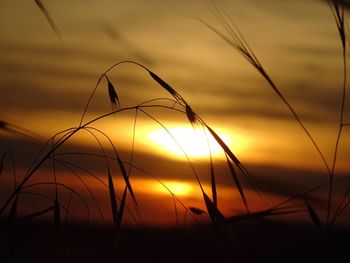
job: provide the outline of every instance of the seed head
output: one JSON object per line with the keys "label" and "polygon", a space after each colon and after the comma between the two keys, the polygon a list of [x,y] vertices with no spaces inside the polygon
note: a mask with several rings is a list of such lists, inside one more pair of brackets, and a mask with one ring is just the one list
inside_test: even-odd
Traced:
{"label": "seed head", "polygon": [[188,104],[186,104],[186,113],[187,117],[191,124],[195,124],[197,122],[197,118],[196,115]]}
{"label": "seed head", "polygon": [[110,80],[106,77],[108,82],[108,92],[110,100],[112,106],[112,110],[115,109],[119,109],[120,107],[119,99],[115,89],[113,85]]}

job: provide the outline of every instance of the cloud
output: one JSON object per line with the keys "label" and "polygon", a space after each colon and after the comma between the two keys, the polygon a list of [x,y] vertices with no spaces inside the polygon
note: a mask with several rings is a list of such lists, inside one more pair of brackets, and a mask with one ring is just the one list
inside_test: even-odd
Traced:
{"label": "cloud", "polygon": [[[312,170],[303,168],[293,168],[277,165],[272,165],[248,163],[244,163],[250,172],[253,179],[259,186],[261,190],[270,195],[276,195],[285,198],[301,194],[317,186],[323,186],[309,196],[312,201],[319,201],[318,194],[325,194],[327,190],[328,177],[323,171]],[[135,167],[132,171],[134,177],[148,179],[173,180],[191,182],[196,185],[195,177],[187,162],[172,159],[168,159],[164,156],[143,152],[142,149],[137,149],[134,153],[134,163]],[[96,154],[102,156],[98,144],[96,147],[76,144],[67,144],[56,152],[56,157],[67,162],[72,163],[75,171],[83,178],[87,179],[90,175],[84,171],[84,169],[101,178],[105,178],[106,174],[105,162],[103,158],[80,154],[84,152]],[[41,148],[43,142],[35,141],[30,141],[22,137],[0,137],[0,147],[5,151],[9,150],[13,155],[15,162],[19,177],[21,178]],[[217,178],[217,184],[229,188],[234,192],[235,188],[233,181],[228,172],[227,167],[225,162],[214,162]],[[200,172],[198,175],[203,183],[210,183],[209,163],[205,162],[193,162],[195,169]],[[40,168],[40,174],[51,174],[52,170],[51,164],[49,161]],[[62,174],[67,175],[68,170],[58,163],[56,163],[56,171],[58,178]],[[119,153],[123,160],[128,161],[131,151],[118,149]],[[243,177],[240,177],[241,182],[246,190],[252,187]],[[150,174],[148,175],[140,172],[139,168]],[[11,166],[6,159],[5,167]],[[115,163],[111,162],[111,168],[114,170]],[[71,153],[66,155],[60,155],[60,153]],[[341,177],[347,174],[337,174]],[[46,181],[51,181],[49,177]],[[83,169],[76,168],[81,166]],[[44,153],[40,154],[41,158]],[[116,169],[115,172],[120,173]]]}

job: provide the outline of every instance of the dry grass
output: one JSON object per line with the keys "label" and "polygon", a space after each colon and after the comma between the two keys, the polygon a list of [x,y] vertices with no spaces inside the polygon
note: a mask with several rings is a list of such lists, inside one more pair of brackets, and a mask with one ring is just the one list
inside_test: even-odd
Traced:
{"label": "dry grass", "polygon": [[47,10],[47,9],[41,0],[34,0],[36,5],[37,5],[40,10],[45,17],[51,28],[56,35],[60,40],[62,40],[62,36],[59,29],[58,28],[56,24],[52,18],[50,14]]}
{"label": "dry grass", "polygon": [[[339,34],[342,47],[343,73],[343,82],[341,96],[341,101],[339,113],[338,132],[335,141],[333,159],[329,162],[327,161],[323,152],[314,138],[298,114],[282,93],[265,69],[247,42],[237,26],[234,23],[231,18],[212,1],[212,11],[219,21],[224,29],[225,33],[216,28],[197,17],[197,19],[225,41],[246,59],[258,72],[266,81],[276,94],[286,106],[312,144],[321,159],[329,177],[329,189],[327,211],[325,221],[326,228],[329,229],[339,216],[339,211],[345,209],[344,205],[344,201],[342,201],[335,213],[333,211],[333,194],[335,170],[339,149],[339,145],[343,129],[347,125],[344,121],[344,114],[346,94],[347,74],[347,64],[346,60],[347,48],[349,44],[345,25],[346,25],[344,14],[344,5],[341,1],[333,0],[327,0],[328,3],[333,15]],[[316,212],[307,203],[307,206],[311,220],[318,226],[320,226],[321,222]],[[345,191],[343,200],[348,195],[348,191]]]}
{"label": "dry grass", "polygon": [[[256,56],[239,30],[227,14],[213,3],[213,11],[224,29],[224,33],[202,20],[199,20],[235,49],[255,68],[286,106],[297,123],[302,129],[321,158],[323,165],[329,176],[329,183],[317,186],[296,196],[292,196],[280,203],[260,211],[252,211],[246,194],[246,188],[252,189],[264,201],[266,197],[264,192],[254,179],[252,175],[230,148],[208,124],[195,112],[182,95],[160,77],[142,64],[132,61],[121,61],[111,66],[101,75],[87,100],[78,125],[55,134],[46,142],[25,174],[18,177],[11,152],[2,153],[0,161],[0,176],[9,176],[14,178],[14,188],[3,202],[0,208],[0,215],[11,223],[26,221],[46,215],[52,214],[58,251],[60,253],[62,226],[64,222],[63,215],[67,218],[75,214],[70,210],[71,202],[78,200],[86,207],[88,219],[92,208],[82,195],[65,183],[58,180],[56,174],[56,166],[62,166],[86,188],[100,214],[103,222],[104,217],[100,204],[90,187],[79,174],[83,171],[104,187],[109,196],[110,210],[116,235],[120,233],[125,213],[129,213],[138,224],[142,223],[141,209],[130,178],[133,169],[137,169],[150,176],[147,172],[135,166],[133,158],[138,114],[142,114],[161,127],[176,141],[166,126],[150,113],[149,110],[165,110],[178,113],[193,127],[202,127],[208,136],[212,136],[221,147],[225,155],[227,168],[234,184],[233,190],[238,192],[242,204],[245,208],[246,212],[226,216],[220,209],[218,202],[217,176],[211,154],[209,159],[211,196],[204,190],[203,183],[186,153],[182,150],[201,191],[206,211],[200,208],[191,206],[187,207],[159,178],[154,178],[161,183],[173,199],[174,210],[178,228],[179,224],[178,204],[182,207],[188,215],[194,218],[201,216],[209,217],[214,226],[221,230],[236,242],[240,242],[232,228],[233,223],[255,220],[261,222],[267,218],[290,214],[303,213],[307,214],[315,226],[322,230],[331,228],[348,207],[349,203],[350,184],[346,189],[341,200],[337,205],[333,203],[333,192],[334,184],[348,180],[350,178],[334,179],[338,151],[343,128],[350,125],[344,121],[346,90],[346,56],[349,43],[345,25],[344,8],[340,2],[334,0],[329,2],[339,32],[343,53],[344,80],[342,88],[338,132],[334,149],[333,160],[328,163],[313,136],[309,131],[297,113],[281,92]],[[117,93],[116,86],[106,75],[125,64],[131,64],[144,70],[154,81],[158,85],[169,94],[170,98],[156,98],[138,104],[122,107],[121,100]],[[126,162],[122,157],[121,152],[110,136],[93,125],[111,116],[117,117],[124,112],[135,112],[130,161]],[[88,133],[96,142],[100,149],[102,154],[81,152],[69,153],[63,153],[59,151],[73,138],[84,132]],[[102,79],[107,81],[108,96],[112,107],[111,111],[91,119],[86,120],[90,104],[96,93],[103,86]],[[89,156],[104,161],[107,177],[107,182],[100,179],[91,171],[72,162],[61,159],[63,155]],[[309,196],[316,191],[327,186],[329,190],[327,202],[327,209],[325,218],[321,218],[317,210],[307,201]],[[28,214],[19,213],[19,204],[25,197],[36,206],[30,196],[35,196],[46,200],[50,205],[39,207]],[[31,183],[32,178],[50,161],[52,162],[53,179],[47,182]],[[35,2],[45,15],[55,33],[60,36],[59,31],[40,0]],[[45,194],[34,191],[38,184],[53,187],[53,195]],[[0,121],[0,129],[21,133],[21,129],[13,129],[6,121]],[[122,180],[122,194],[116,192],[117,174]],[[61,197],[63,192],[71,194],[68,203],[64,204]],[[127,205],[127,196],[131,197],[133,209]],[[115,173],[117,167],[119,173]]]}

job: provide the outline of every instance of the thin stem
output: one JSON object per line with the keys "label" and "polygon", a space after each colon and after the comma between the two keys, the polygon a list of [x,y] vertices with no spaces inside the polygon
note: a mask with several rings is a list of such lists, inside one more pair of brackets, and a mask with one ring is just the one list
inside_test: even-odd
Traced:
{"label": "thin stem", "polygon": [[205,136],[208,149],[209,153],[209,158],[210,172],[211,180],[212,196],[213,202],[216,207],[217,207],[217,193],[216,184],[215,171],[213,161],[211,148],[209,140],[209,133],[208,135],[206,128],[205,130],[205,125],[204,123],[200,123],[202,124],[202,129]]}
{"label": "thin stem", "polygon": [[330,223],[330,225],[333,225],[338,217],[346,207],[348,205],[344,205],[345,202],[348,194],[349,194],[350,190],[350,185],[349,185],[346,190],[341,201],[339,203],[338,208],[337,208],[333,218],[332,219]]}
{"label": "thin stem", "polygon": [[54,160],[56,160],[64,167],[69,171],[76,176],[76,177],[85,188],[88,192],[93,200],[98,210],[102,220],[103,224],[105,224],[105,221],[104,216],[102,210],[99,205],[97,200],[95,196],[91,190],[85,182],[81,177],[79,174],[69,167],[70,164],[71,163],[56,159]]}
{"label": "thin stem", "polygon": [[58,143],[63,139],[71,132],[77,128],[75,127],[72,128],[66,129],[55,134],[48,140],[44,143],[44,144],[40,149],[36,155],[30,166],[28,170],[31,170],[34,166],[38,159],[39,159],[40,155],[49,144],[51,142],[58,136],[62,134],[64,134],[57,140],[56,141],[54,145]]}
{"label": "thin stem", "polygon": [[344,7],[340,11],[339,8],[338,3],[333,1],[333,5],[335,10],[332,9],[342,41],[342,50],[343,72],[343,81],[341,99],[341,105],[340,109],[339,120],[338,133],[336,139],[334,152],[332,165],[330,175],[329,191],[328,195],[327,216],[327,228],[330,228],[331,214],[332,206],[333,186],[334,176],[337,158],[338,157],[339,145],[343,128],[343,123],[345,104],[346,92],[347,74],[346,51],[345,39],[344,22]]}
{"label": "thin stem", "polygon": [[[56,161],[58,161],[62,163],[64,163],[70,166],[80,170],[88,175],[89,175],[95,179],[104,186],[108,189],[108,185],[102,180],[97,176],[95,175],[90,171],[82,167],[71,162],[68,162],[62,159],[55,157]],[[110,159],[112,157],[107,157],[103,155],[94,155],[92,156],[103,158],[108,158]],[[55,156],[62,156],[67,154],[55,154]],[[82,154],[84,153],[80,153],[78,154]]]}
{"label": "thin stem", "polygon": [[79,123],[79,127],[81,126],[86,113],[89,105],[99,85],[101,81],[104,76],[104,74],[102,74],[99,78],[94,88],[87,101],[87,103],[84,109]]}
{"label": "thin stem", "polygon": [[128,175],[130,178],[131,174],[131,170],[134,157],[134,152],[135,142],[136,132],[137,118],[138,112],[138,108],[135,109],[135,114],[133,128],[133,129],[132,146],[130,159],[129,164],[130,162],[129,166]]}
{"label": "thin stem", "polygon": [[144,110],[140,109],[143,113],[149,117],[161,126],[169,135],[173,140],[179,147],[185,156],[193,172],[201,190],[204,194],[204,190],[202,186],[202,185],[198,176],[190,159],[187,154],[183,148],[177,141],[171,133],[162,123],[146,112]]}
{"label": "thin stem", "polygon": [[[130,165],[135,169],[141,172],[155,180],[163,186],[170,195],[174,196],[176,200],[185,210],[188,213],[195,219],[190,212],[187,207],[183,204],[181,200],[177,198],[175,194],[158,178],[152,175],[146,171],[138,167],[133,164],[127,162],[123,162],[127,165]],[[118,159],[112,156],[106,156],[99,154],[90,153],[82,152],[68,152],[66,153],[60,153],[56,154],[56,156],[75,155],[85,155],[93,157],[103,158],[107,158],[116,161]],[[70,165],[82,170],[93,176],[107,188],[108,188],[108,185],[106,184],[91,173],[86,170],[83,168],[70,163]]]}
{"label": "thin stem", "polygon": [[294,109],[289,103],[286,99],[279,91],[274,83],[264,70],[262,69],[261,73],[269,84],[276,92],[276,93],[284,103],[292,114],[293,116],[309,139],[321,158],[324,165],[329,175],[331,174],[331,171],[327,162],[322,152],[314,139]]}
{"label": "thin stem", "polygon": [[[52,158],[52,165],[53,173],[53,177],[55,185],[55,197],[57,201],[58,198],[58,194],[57,179],[56,168],[56,164],[55,153],[53,152],[52,156],[51,160]],[[54,140],[52,141],[53,145],[55,144]]]}
{"label": "thin stem", "polygon": [[[214,9],[214,13],[217,17],[221,24],[225,29],[229,36],[227,36],[212,26],[205,22],[201,19],[197,18],[198,20],[219,36],[235,49],[257,70],[268,83],[275,92],[287,107],[303,130],[311,142],[318,154],[321,158],[324,165],[329,175],[331,172],[329,166],[322,152],[314,139],[293,108],[285,98],[274,83],[265,70],[257,58],[254,53],[250,48],[243,36],[235,25],[232,20],[226,18],[229,17],[222,11],[213,3]],[[233,27],[229,24],[231,23]]]}
{"label": "thin stem", "polygon": [[335,215],[330,223],[330,225],[333,225],[338,218],[342,215],[344,211],[350,204],[350,200],[348,200]]}
{"label": "thin stem", "polygon": [[119,65],[127,63],[136,65],[144,69],[149,72],[149,71],[151,71],[141,64],[140,63],[128,60],[124,60],[114,64],[107,69],[99,78],[94,88],[87,101],[86,105],[84,109],[79,123],[79,128],[82,124],[88,108],[92,99],[95,94],[98,87],[103,78],[103,77],[107,77],[106,74],[113,69]]}
{"label": "thin stem", "polygon": [[[127,175],[124,176],[122,167],[123,163],[122,165],[119,164],[120,169],[123,175],[124,181],[126,183],[126,187],[129,189],[136,211],[137,214],[140,220],[141,222],[142,220],[142,218],[140,210],[135,196],[134,195],[131,184]],[[109,142],[117,158],[118,162],[121,161],[119,155],[115,146],[109,136],[104,132],[96,128],[92,127],[85,127],[85,124],[83,128],[95,130],[96,131],[103,135]],[[125,172],[126,174],[126,171]]]}
{"label": "thin stem", "polygon": [[48,151],[40,161],[31,169],[23,179],[16,189],[12,193],[8,198],[3,205],[0,210],[0,214],[4,213],[3,212],[12,200],[19,192],[21,189],[25,184],[31,177],[51,155],[53,153],[70,138],[77,132],[81,129],[79,128],[78,128],[72,132],[66,137]]}
{"label": "thin stem", "polygon": [[179,228],[179,224],[178,213],[176,203],[175,197],[173,195],[172,197],[174,208],[176,220],[178,230]]}
{"label": "thin stem", "polygon": [[[22,188],[23,191],[29,194],[40,196],[40,197],[45,198],[51,201],[55,201],[53,199],[41,194],[37,193],[32,193],[24,190],[37,186],[48,185],[57,185],[58,186],[66,189],[72,193],[73,193],[81,200],[84,205],[86,209],[87,215],[87,221],[91,220],[90,219],[90,212],[89,207],[85,199],[76,191],[72,188],[62,183],[56,183],[56,184],[52,182],[38,182],[40,183],[35,183],[27,185]],[[63,206],[61,205],[60,205],[61,207]]]}

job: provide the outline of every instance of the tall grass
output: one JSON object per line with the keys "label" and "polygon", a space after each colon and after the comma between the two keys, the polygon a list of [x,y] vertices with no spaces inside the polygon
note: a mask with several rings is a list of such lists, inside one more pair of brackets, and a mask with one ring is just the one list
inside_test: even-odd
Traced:
{"label": "tall grass", "polygon": [[[329,177],[327,211],[325,221],[326,228],[329,230],[336,220],[346,208],[349,204],[346,202],[349,191],[349,188],[345,191],[344,196],[334,213],[333,210],[333,197],[334,179],[336,171],[336,166],[339,149],[339,144],[344,127],[348,125],[344,121],[345,104],[346,96],[347,74],[347,49],[349,44],[344,13],[344,5],[342,1],[334,0],[327,0],[330,9],[333,15],[339,35],[342,49],[343,77],[343,81],[341,89],[341,101],[339,109],[338,131],[336,136],[332,160],[327,161],[323,152],[302,119],[293,107],[288,101],[277,86],[270,75],[259,60],[238,28],[224,10],[220,9],[212,0],[212,11],[219,21],[224,30],[224,32],[198,18],[197,19],[226,42],[245,58],[249,64],[251,64],[268,84],[279,98],[283,102],[305,134],[318,154]],[[320,225],[321,221],[316,213],[307,202],[306,205],[311,219],[316,225]]]}
{"label": "tall grass", "polygon": [[[253,211],[247,197],[247,187],[253,189],[263,200],[267,199],[266,193],[254,179],[252,175],[236,155],[211,126],[198,114],[181,94],[173,87],[146,66],[134,61],[125,60],[112,65],[101,74],[91,92],[82,111],[78,125],[56,133],[44,144],[32,163],[24,174],[18,175],[11,152],[3,152],[0,161],[0,175],[13,177],[13,189],[0,206],[0,216],[12,221],[21,220],[25,221],[51,214],[55,225],[58,248],[61,242],[60,237],[61,227],[65,220],[62,218],[75,215],[70,208],[72,201],[78,199],[86,209],[88,221],[92,206],[81,193],[64,182],[59,181],[57,175],[57,166],[62,167],[75,177],[88,192],[104,223],[104,214],[94,193],[79,173],[85,173],[103,186],[109,198],[110,213],[117,234],[127,211],[138,225],[142,223],[141,208],[131,180],[132,170],[137,170],[157,180],[168,192],[172,198],[177,225],[179,226],[179,218],[178,207],[182,207],[188,215],[195,219],[205,214],[216,227],[232,237],[237,238],[231,228],[232,224],[239,221],[258,220],[268,217],[299,213],[307,213],[314,224],[321,229],[330,230],[349,205],[350,183],[346,189],[339,203],[334,204],[334,184],[347,182],[349,177],[337,179],[335,177],[340,141],[344,128],[350,124],[344,121],[346,92],[347,49],[349,44],[343,6],[340,1],[330,0],[328,2],[339,32],[342,50],[343,71],[343,83],[341,89],[341,103],[339,111],[338,133],[335,139],[333,159],[327,162],[323,152],[302,119],[277,86],[230,17],[213,2],[212,10],[223,27],[224,32],[200,19],[200,21],[242,55],[257,71],[284,104],[308,139],[320,158],[323,166],[328,175],[329,182],[315,187],[298,195],[290,197],[283,201],[264,210]],[[197,183],[202,195],[202,200],[206,210],[184,204],[160,178],[155,178],[134,163],[135,139],[139,116],[146,117],[166,131],[182,150],[192,174]],[[203,181],[194,166],[192,161],[165,125],[149,112],[152,110],[165,110],[182,115],[184,120],[194,128],[204,129],[206,135],[213,137],[224,152],[226,168],[234,186],[233,190],[237,191],[242,205],[246,211],[238,214],[227,215],[221,211],[218,202],[217,175],[211,153],[209,157],[210,193],[203,186]],[[162,98],[157,97],[134,105],[123,106],[119,90],[123,88],[113,82],[109,76],[125,64],[130,64],[142,69],[146,73],[145,78],[150,78],[161,89],[167,92],[168,97]],[[124,112],[134,113],[130,160],[123,159],[119,145],[103,130],[96,128],[96,124],[112,116],[109,121],[114,122]],[[100,151],[95,153],[77,152],[63,152],[59,151],[74,138],[84,133],[88,134],[96,143]],[[76,164],[72,161],[65,161],[61,156],[90,156],[103,161],[107,180],[105,181],[85,167]],[[98,89],[106,88],[105,92],[111,105],[111,111],[88,120],[87,114]],[[307,200],[309,195],[324,187],[328,187],[326,218],[321,218],[318,213]],[[41,169],[51,161],[52,163],[52,180],[41,182],[31,182]],[[20,203],[23,197],[32,203],[36,210],[28,214],[19,213]],[[59,32],[40,0],[35,2],[46,16],[53,29],[59,36]],[[53,187],[54,195],[45,194],[35,191],[38,186]],[[50,204],[46,207],[36,207],[33,196],[47,200]],[[0,120],[0,129],[21,133],[21,129],[14,129],[6,122]],[[61,198],[63,192],[69,192],[69,202],[65,205]],[[128,196],[132,199],[133,209],[127,205]],[[122,185],[118,184],[117,175],[122,178]],[[122,192],[117,192],[117,186],[121,186]],[[119,168],[117,173],[113,167]]]}
{"label": "tall grass", "polygon": [[[123,61],[113,65],[104,72],[98,80],[89,98],[83,111],[79,125],[57,133],[48,140],[38,154],[33,163],[22,177],[12,192],[0,207],[0,212],[3,216],[10,206],[13,208],[10,210],[15,212],[18,205],[18,198],[26,188],[32,178],[38,171],[44,165],[50,160],[52,160],[53,180],[52,184],[55,186],[55,195],[53,199],[53,203],[54,221],[57,226],[61,224],[61,216],[59,196],[59,183],[56,176],[56,166],[73,167],[74,164],[60,160],[58,150],[81,132],[86,131],[96,140],[101,150],[107,172],[107,183],[102,183],[107,186],[110,199],[111,212],[115,226],[119,228],[123,218],[126,199],[127,195],[130,195],[133,201],[137,216],[141,218],[140,210],[137,199],[130,181],[131,171],[133,164],[133,159],[131,154],[129,169],[126,168],[125,163],[122,159],[119,152],[118,147],[108,135],[103,131],[93,127],[92,125],[103,119],[113,115],[117,116],[123,112],[135,112],[132,153],[134,150],[134,139],[136,127],[137,114],[139,113],[144,115],[162,127],[175,140],[168,129],[158,120],[147,111],[150,109],[164,109],[177,112],[184,115],[192,126],[200,126],[213,136],[223,149],[227,159],[227,163],[232,175],[234,181],[245,207],[249,213],[248,203],[246,199],[243,186],[235,169],[237,169],[244,175],[249,177],[248,172],[235,155],[210,126],[199,116],[193,111],[191,107],[179,93],[156,74],[143,65],[132,61]],[[172,98],[157,98],[135,105],[127,107],[121,107],[117,91],[114,85],[108,77],[111,70],[115,70],[119,67],[126,63],[135,65],[144,69],[155,82],[162,88],[169,93]],[[225,218],[217,206],[216,183],[214,170],[212,159],[210,159],[212,198],[205,192],[202,182],[193,165],[191,160],[187,155],[185,151],[183,151],[200,188],[203,196],[203,201],[207,208],[208,214],[213,222],[223,224]],[[102,87],[101,83],[104,78],[107,82],[107,87],[108,95],[112,108],[110,112],[99,116],[85,122],[87,112],[90,104],[98,88]],[[99,137],[103,137],[108,143],[114,154],[113,159],[117,161],[121,175],[125,184],[125,189],[122,195],[117,196],[115,185],[115,181],[110,164],[110,157],[108,157],[105,149],[107,146],[102,143]],[[98,206],[97,202],[92,192],[79,175],[68,168],[88,190]],[[23,217],[30,218],[41,215],[45,212],[52,212],[52,207]],[[171,195],[175,198],[174,194],[167,188]],[[85,168],[82,167],[74,167],[82,170]],[[90,176],[98,177],[89,172]],[[4,156],[1,163],[3,167],[4,160]],[[15,214],[11,211],[12,216],[13,218]],[[118,205],[117,199],[120,200]]]}

